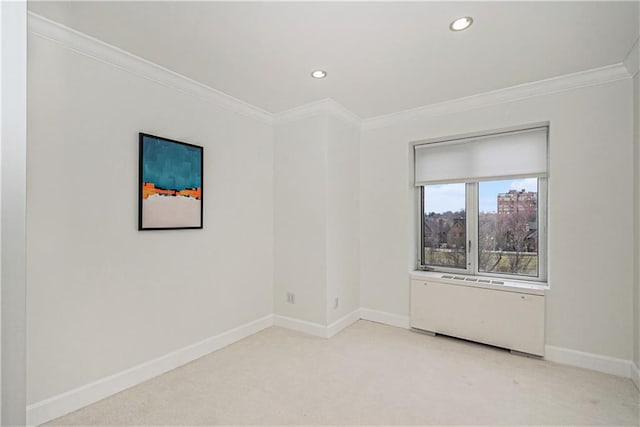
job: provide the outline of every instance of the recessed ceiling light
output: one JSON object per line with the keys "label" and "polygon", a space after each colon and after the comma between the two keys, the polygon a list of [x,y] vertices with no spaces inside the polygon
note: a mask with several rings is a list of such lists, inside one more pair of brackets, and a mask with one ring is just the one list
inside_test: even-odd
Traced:
{"label": "recessed ceiling light", "polygon": [[311,76],[316,79],[322,79],[326,77],[327,76],[327,72],[323,70],[316,70],[311,73]]}
{"label": "recessed ceiling light", "polygon": [[461,31],[467,29],[473,22],[473,18],[469,17],[462,17],[453,21],[450,25],[450,29],[453,31]]}

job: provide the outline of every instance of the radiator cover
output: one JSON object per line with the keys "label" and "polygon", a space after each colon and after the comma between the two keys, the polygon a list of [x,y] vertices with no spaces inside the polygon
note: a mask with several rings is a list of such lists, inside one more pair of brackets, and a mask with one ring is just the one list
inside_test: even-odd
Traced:
{"label": "radiator cover", "polygon": [[451,281],[441,281],[435,279],[411,280],[411,300],[410,321],[411,327],[423,330],[453,336],[544,357],[544,292],[538,290],[505,286],[478,286],[462,282],[458,284]]}

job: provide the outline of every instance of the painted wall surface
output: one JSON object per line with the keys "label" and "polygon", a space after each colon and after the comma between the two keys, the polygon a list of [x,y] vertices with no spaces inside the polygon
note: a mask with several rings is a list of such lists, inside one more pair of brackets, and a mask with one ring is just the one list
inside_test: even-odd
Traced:
{"label": "painted wall surface", "polygon": [[409,306],[409,270],[414,268],[416,245],[416,200],[412,182],[410,142],[550,121],[549,227],[549,289],[546,301],[546,344],[629,360],[633,355],[633,230],[633,118],[633,80],[627,79],[614,82],[446,115],[416,118],[411,121],[385,127],[365,129],[362,136],[360,181],[361,185],[361,301],[363,307],[408,316]]}
{"label": "painted wall surface", "polygon": [[[327,181],[328,185],[327,206],[327,313],[328,325],[360,307],[359,268],[359,128],[355,125],[333,117],[328,118],[328,132]],[[339,298],[339,305],[335,308],[335,298]]]}
{"label": "painted wall surface", "polygon": [[0,143],[1,220],[0,231],[1,240],[0,291],[0,338],[0,425],[25,425],[26,374],[25,360],[26,356],[26,310],[25,303],[26,281],[25,275],[26,237],[25,211],[26,207],[26,149],[27,127],[27,10],[25,1],[0,2],[0,101]]}
{"label": "painted wall surface", "polygon": [[[359,127],[326,113],[317,113],[312,116],[275,124],[274,180],[275,208],[275,258],[274,305],[276,314],[325,325],[329,324],[359,308],[359,190],[358,185]],[[295,294],[295,304],[287,303],[286,296],[289,291]],[[340,303],[335,307],[336,297]]]}
{"label": "painted wall surface", "polygon": [[633,94],[634,100],[634,139],[635,149],[634,162],[635,208],[634,212],[635,230],[634,236],[635,236],[634,289],[634,335],[635,339],[634,352],[634,362],[636,367],[640,367],[640,73],[637,72],[633,80],[634,86]]}
{"label": "painted wall surface", "polygon": [[[28,266],[27,289],[28,324],[27,339],[28,403],[33,403],[105,377],[241,325],[273,312],[273,134],[270,126],[208,102],[64,48],[41,37],[29,36],[27,187]],[[204,230],[137,231],[138,132],[145,132],[204,146]]]}
{"label": "painted wall surface", "polygon": [[[636,226],[635,230],[636,248],[636,257],[635,262],[636,270],[635,279],[636,303],[634,312],[635,314],[634,320],[635,330],[635,351],[634,360],[636,368],[640,369],[640,73],[637,69],[634,80],[634,119],[635,141],[635,173],[634,177],[636,200],[636,207],[635,216]],[[636,52],[636,58],[640,63],[640,39],[638,39],[635,46]],[[638,10],[638,27],[640,30],[640,4],[637,4]]]}
{"label": "painted wall surface", "polygon": [[[274,135],[274,253],[275,259],[274,304],[275,314],[326,325],[326,286],[327,274],[326,233],[327,224],[326,207],[327,181],[327,116],[315,116],[299,120],[276,125]],[[292,305],[286,301],[287,292],[295,293],[295,301]]]}

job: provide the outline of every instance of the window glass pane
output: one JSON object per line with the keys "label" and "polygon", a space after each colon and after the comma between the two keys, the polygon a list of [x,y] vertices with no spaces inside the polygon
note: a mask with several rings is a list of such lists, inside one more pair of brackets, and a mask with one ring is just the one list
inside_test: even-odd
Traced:
{"label": "window glass pane", "polygon": [[466,269],[467,259],[466,244],[467,240],[466,233],[466,187],[464,183],[429,185],[423,186],[423,219],[422,223],[423,243],[423,264],[430,266],[436,266]]}
{"label": "window glass pane", "polygon": [[478,271],[538,277],[538,182],[537,178],[523,178],[521,179],[480,182],[478,186]]}

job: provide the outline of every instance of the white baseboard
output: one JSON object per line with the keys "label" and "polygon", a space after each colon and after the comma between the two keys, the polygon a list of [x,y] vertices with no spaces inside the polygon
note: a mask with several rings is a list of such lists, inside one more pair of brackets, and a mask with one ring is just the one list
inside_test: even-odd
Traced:
{"label": "white baseboard", "polygon": [[[548,345],[545,345],[545,360],[583,368],[632,379],[640,390],[640,372],[632,361],[601,355]],[[410,325],[409,317],[391,313],[365,308],[361,308],[360,313],[362,319],[408,329]]]}
{"label": "white baseboard", "polygon": [[632,361],[607,356],[579,351],[550,345],[546,345],[544,359],[549,361],[583,368],[627,378],[631,378],[633,365]]}
{"label": "white baseboard", "polygon": [[325,338],[327,337],[327,327],[321,324],[302,320],[280,315],[273,315],[273,325],[301,332],[320,337]]}
{"label": "white baseboard", "polygon": [[175,351],[168,354],[91,383],[46,399],[27,406],[27,425],[32,426],[39,425],[65,415],[176,368],[260,331],[273,325],[284,327],[324,338],[329,338],[360,319],[360,310],[356,310],[327,326],[278,315],[269,315],[228,331]]}
{"label": "white baseboard", "polygon": [[273,315],[269,315],[256,320],[162,356],[102,379],[27,406],[27,426],[38,425],[62,416],[107,397],[169,371],[258,332],[273,325]]}
{"label": "white baseboard", "polygon": [[640,391],[640,368],[634,363],[632,363],[631,368],[631,378],[637,389]]}
{"label": "white baseboard", "polygon": [[[566,348],[558,347],[549,345],[545,345],[545,355],[544,359],[549,361],[583,368],[632,379],[632,380],[640,390],[640,370],[636,367],[632,361],[591,353],[583,352]],[[410,318],[406,316],[365,308],[360,308],[360,315],[361,319],[368,320],[393,326],[410,329]]]}
{"label": "white baseboard", "polygon": [[330,338],[357,321],[360,320],[361,316],[360,309],[357,309],[352,312],[346,315],[327,326],[326,331],[326,337]]}
{"label": "white baseboard", "polygon": [[[269,315],[186,347],[105,378],[27,406],[27,426],[38,425],[62,416],[169,371],[274,325],[306,333],[324,338],[330,338],[360,319],[372,321],[406,329],[410,327],[409,317],[371,309],[361,308],[342,317],[328,326],[279,315]],[[631,361],[554,346],[545,345],[545,360],[589,369],[628,378],[640,389],[640,369]]]}
{"label": "white baseboard", "polygon": [[357,309],[327,326],[318,323],[306,321],[281,315],[274,315],[274,325],[277,326],[297,331],[324,338],[330,338],[357,321],[361,318],[360,313],[360,309]]}
{"label": "white baseboard", "polygon": [[365,308],[361,308],[360,313],[362,319],[376,322],[398,327],[408,329],[410,328],[409,316],[405,316],[381,311]]}

